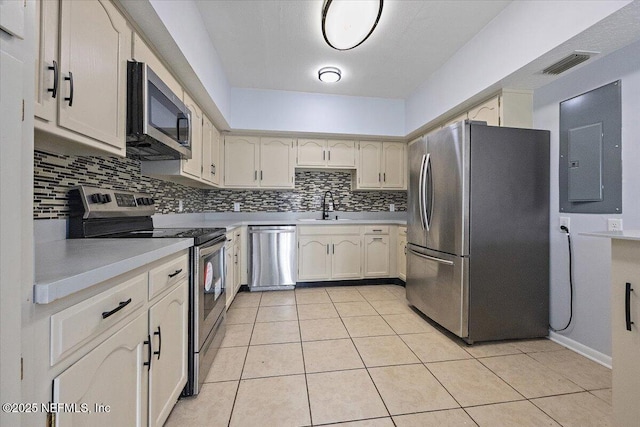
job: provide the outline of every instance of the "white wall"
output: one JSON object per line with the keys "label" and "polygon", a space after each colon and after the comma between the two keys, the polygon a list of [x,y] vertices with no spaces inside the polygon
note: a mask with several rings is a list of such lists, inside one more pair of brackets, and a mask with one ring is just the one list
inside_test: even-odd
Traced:
{"label": "white wall", "polygon": [[437,118],[444,113],[494,85],[547,52],[563,43],[624,6],[631,1],[516,1],[507,7],[472,39],[449,59],[446,63],[421,84],[406,101],[405,133],[409,134]]}
{"label": "white wall", "polygon": [[230,88],[220,59],[207,31],[197,6],[193,1],[181,0],[148,0],[162,21],[210,96],[224,118],[230,117],[229,105]]}
{"label": "white wall", "polygon": [[638,140],[640,133],[640,121],[637,116],[640,111],[640,42],[636,42],[574,72],[534,92],[534,128],[551,129],[551,192],[550,196],[551,248],[551,322],[556,328],[563,326],[568,318],[569,306],[568,261],[566,238],[559,230],[559,180],[558,176],[559,162],[559,102],[620,79],[622,80],[622,150],[623,172],[623,211],[622,215],[562,214],[570,217],[572,237],[574,241],[574,261],[575,297],[574,324],[564,335],[570,339],[606,355],[611,355],[610,282],[610,240],[578,235],[582,232],[607,230],[607,218],[622,218],[624,229],[640,229],[640,147]]}
{"label": "white wall", "polygon": [[404,101],[400,99],[391,99],[308,93],[285,91],[231,88],[231,114],[229,122],[233,129],[334,133],[394,136],[404,137]]}

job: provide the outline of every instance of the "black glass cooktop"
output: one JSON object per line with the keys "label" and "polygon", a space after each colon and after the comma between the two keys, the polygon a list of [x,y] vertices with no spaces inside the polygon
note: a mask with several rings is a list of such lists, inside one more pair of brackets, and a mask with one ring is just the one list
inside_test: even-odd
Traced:
{"label": "black glass cooktop", "polygon": [[209,241],[217,239],[226,234],[226,228],[156,228],[151,230],[130,231],[126,232],[107,235],[100,237],[125,238],[194,238],[194,245],[200,245]]}

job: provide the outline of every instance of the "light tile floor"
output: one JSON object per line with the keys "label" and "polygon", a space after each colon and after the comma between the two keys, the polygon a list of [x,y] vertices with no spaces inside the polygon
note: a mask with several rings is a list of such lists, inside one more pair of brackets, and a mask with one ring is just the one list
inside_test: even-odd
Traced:
{"label": "light tile floor", "polygon": [[373,286],[306,288],[289,291],[238,294],[228,312],[226,336],[199,397],[179,400],[169,418],[166,426],[193,427],[261,426],[269,427],[333,425],[360,427],[409,426],[581,426],[611,426],[611,371],[547,339],[482,343],[471,346],[447,333],[408,306],[403,288],[395,285]]}

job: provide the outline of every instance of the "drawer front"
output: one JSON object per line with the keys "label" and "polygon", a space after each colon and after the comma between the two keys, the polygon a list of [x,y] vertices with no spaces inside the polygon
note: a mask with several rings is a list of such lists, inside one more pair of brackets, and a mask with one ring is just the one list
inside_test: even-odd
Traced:
{"label": "drawer front", "polygon": [[189,275],[189,262],[188,254],[185,254],[167,262],[149,271],[149,298],[150,300],[172,286],[176,284]]}
{"label": "drawer front", "polygon": [[360,226],[354,225],[347,226],[345,225],[320,225],[318,226],[298,226],[297,231],[299,235],[359,235],[361,230],[360,231]]}
{"label": "drawer front", "polygon": [[52,366],[76,350],[79,346],[83,345],[120,322],[145,304],[147,292],[147,273],[145,272],[117,286],[51,316],[51,325],[50,362]]}
{"label": "drawer front", "polygon": [[387,225],[375,225],[371,226],[364,226],[364,234],[389,234],[389,226]]}

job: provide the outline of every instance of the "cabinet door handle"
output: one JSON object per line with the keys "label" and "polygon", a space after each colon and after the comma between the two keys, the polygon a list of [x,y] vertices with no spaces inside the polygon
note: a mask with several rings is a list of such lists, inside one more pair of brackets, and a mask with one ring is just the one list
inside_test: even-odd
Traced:
{"label": "cabinet door handle", "polygon": [[378,173],[378,180],[380,183],[381,179],[381,173]]}
{"label": "cabinet door handle", "polygon": [[260,174],[260,179],[262,182],[263,178],[263,172],[261,169]]}
{"label": "cabinet door handle", "polygon": [[257,181],[257,170],[254,170],[254,181]]}
{"label": "cabinet door handle", "polygon": [[329,254],[329,246],[327,243],[326,248],[327,254]]}
{"label": "cabinet door handle", "polygon": [[118,306],[110,311],[103,312],[102,314],[102,318],[105,319],[111,316],[121,310],[133,301],[130,297],[129,299],[125,301],[121,301]]}
{"label": "cabinet door handle", "polygon": [[631,293],[633,290],[633,288],[631,288],[631,283],[626,283],[625,296],[625,312],[626,328],[627,332],[632,330],[631,325],[635,324],[631,320]]}
{"label": "cabinet door handle", "polygon": [[73,76],[71,71],[69,71],[69,76],[65,77],[65,81],[70,81],[69,97],[65,97],[64,100],[69,102],[67,103],[70,108],[72,105],[74,93]]}
{"label": "cabinet door handle", "polygon": [[330,156],[331,153],[329,149],[328,154],[328,159],[330,162],[331,158],[331,154]]}
{"label": "cabinet door handle", "polygon": [[211,171],[212,175],[215,175],[216,173],[216,168],[215,164],[211,164]]}
{"label": "cabinet door handle", "polygon": [[56,98],[58,90],[58,77],[59,73],[58,64],[56,60],[53,60],[53,66],[49,66],[48,69],[53,71],[54,73],[53,88],[48,88],[47,90],[48,92],[52,92],[52,98]]}
{"label": "cabinet door handle", "polygon": [[236,264],[238,264],[238,256],[236,253],[234,256],[235,259],[234,264],[238,265]]}
{"label": "cabinet door handle", "polygon": [[325,150],[323,150],[323,161],[326,160],[325,157]]}
{"label": "cabinet door handle", "polygon": [[383,182],[386,182],[386,173],[387,172],[383,173]]}
{"label": "cabinet door handle", "polygon": [[332,244],[332,254],[335,254],[335,244]]}
{"label": "cabinet door handle", "polygon": [[153,354],[156,355],[157,355],[157,360],[160,360],[161,348],[162,343],[161,328],[159,325],[156,332],[154,332],[154,336],[158,336],[158,351],[154,351]]}
{"label": "cabinet door handle", "polygon": [[148,339],[145,341],[144,342],[145,345],[148,345],[148,361],[143,363],[143,366],[147,366],[149,371],[151,369],[152,357],[151,338],[150,334],[149,336],[148,334]]}
{"label": "cabinet door handle", "polygon": [[404,249],[404,253],[406,256],[407,252],[407,248],[405,244]]}
{"label": "cabinet door handle", "polygon": [[179,269],[177,270],[173,273],[168,274],[168,277],[171,278],[175,277],[176,276],[182,272],[183,270],[184,269]]}

